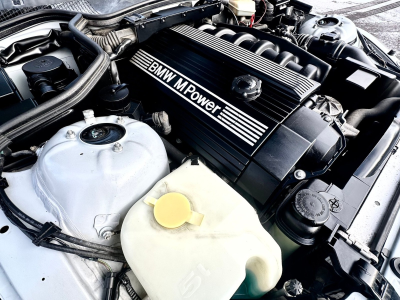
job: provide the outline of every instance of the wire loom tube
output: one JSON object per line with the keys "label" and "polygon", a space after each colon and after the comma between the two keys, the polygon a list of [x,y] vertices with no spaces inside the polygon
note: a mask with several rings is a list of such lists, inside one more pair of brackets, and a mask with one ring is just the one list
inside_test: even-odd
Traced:
{"label": "wire loom tube", "polygon": [[[103,251],[115,253],[122,254],[122,250],[117,248],[107,246],[90,242],[77,238],[58,232],[54,233],[54,237],[56,237],[67,242],[101,251]],[[17,207],[12,202],[8,197],[4,190],[4,188],[0,188],[0,197],[2,198],[3,202],[7,207],[10,211],[23,221],[36,228],[40,230],[43,226],[43,224],[30,217],[24,213]]]}
{"label": "wire loom tube", "polygon": [[[43,240],[38,245],[51,249],[52,249],[82,256],[86,258],[101,258],[114,261],[125,262],[122,251],[122,249],[107,246],[90,242],[64,234],[60,232],[54,232],[50,238],[57,238],[66,242],[103,252],[103,253],[78,249],[70,247],[67,245],[55,245]],[[5,192],[4,186],[0,186],[0,205],[6,216],[13,224],[19,228],[32,240],[40,233],[27,227],[21,221],[21,220],[34,227],[37,229],[41,230],[44,225],[41,223],[30,217],[20,210],[9,198]],[[4,166],[4,157],[0,157],[0,177]],[[4,178],[0,178],[4,181]]]}
{"label": "wire loom tube", "polygon": [[381,101],[374,107],[370,109],[359,109],[354,111],[346,117],[346,122],[356,128],[362,121],[373,118],[378,118],[386,115],[391,112],[394,114],[397,112],[397,109],[400,105],[400,97],[390,97],[392,98],[387,98]]}
{"label": "wire loom tube", "polygon": [[[90,259],[103,259],[121,262],[125,262],[124,256],[117,256],[112,254],[100,253],[84,250],[73,248],[63,243],[60,245],[53,244],[49,242],[45,241],[40,241],[39,246],[46,248],[51,249],[67,253],[78,255],[85,258]],[[3,210],[6,216],[10,221],[14,225],[20,229],[30,240],[34,240],[37,232],[29,228],[18,219],[8,208],[9,207],[4,207],[4,198],[0,199],[0,206]],[[1,189],[3,192],[5,190]]]}

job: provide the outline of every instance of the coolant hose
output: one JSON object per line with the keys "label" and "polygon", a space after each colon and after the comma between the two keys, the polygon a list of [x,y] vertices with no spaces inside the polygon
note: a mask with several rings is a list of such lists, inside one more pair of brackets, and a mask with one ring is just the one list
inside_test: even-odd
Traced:
{"label": "coolant hose", "polygon": [[356,128],[357,128],[362,121],[373,118],[379,118],[385,116],[389,113],[393,113],[395,115],[400,105],[400,97],[390,97],[392,98],[387,98],[379,102],[375,107],[368,109],[359,109],[354,111],[346,117],[347,123],[351,125]]}
{"label": "coolant hose", "polygon": [[168,141],[165,138],[161,137],[161,139],[164,144],[168,157],[172,160],[180,164],[182,163],[186,156],[184,153],[183,153]]}

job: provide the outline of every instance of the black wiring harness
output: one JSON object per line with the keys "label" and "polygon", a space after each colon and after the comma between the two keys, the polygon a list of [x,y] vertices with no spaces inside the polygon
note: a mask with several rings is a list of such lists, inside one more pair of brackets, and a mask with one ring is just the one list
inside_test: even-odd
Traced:
{"label": "black wiring harness", "polygon": [[[1,176],[4,165],[4,156],[0,156],[0,207],[10,222],[21,230],[35,245],[54,250],[77,255],[84,258],[92,260],[104,259],[119,262],[126,262],[121,248],[112,247],[90,242],[62,233],[60,228],[51,222],[41,223],[32,218],[20,210],[9,198],[5,192],[5,190],[8,186],[6,179]],[[77,248],[76,246],[84,247],[90,249],[85,249]],[[31,227],[26,226],[27,223]]]}
{"label": "black wiring harness", "polygon": [[[105,281],[105,293],[106,299],[113,300],[119,299],[121,285],[123,285],[132,300],[142,300],[135,291],[131,284],[130,280],[126,273],[131,270],[127,264],[123,254],[122,249],[90,242],[61,233],[61,228],[50,222],[42,224],[21,211],[10,199],[4,191],[8,186],[7,180],[2,176],[5,158],[1,155],[0,160],[0,208],[11,223],[18,228],[31,240],[34,245],[70,254],[74,254],[86,259],[104,264],[110,272],[107,275]],[[124,266],[119,273],[112,272],[111,268],[101,259],[119,262],[123,262]],[[88,248],[91,250],[78,248],[76,246],[84,248]]]}

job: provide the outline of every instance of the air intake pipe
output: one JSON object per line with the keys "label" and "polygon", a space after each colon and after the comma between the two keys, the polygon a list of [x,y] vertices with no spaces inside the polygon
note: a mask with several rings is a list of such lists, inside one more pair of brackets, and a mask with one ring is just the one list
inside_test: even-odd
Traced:
{"label": "air intake pipe", "polygon": [[314,36],[307,34],[301,34],[297,36],[298,45],[302,48],[306,50],[310,53],[327,62],[331,64],[335,64],[339,59],[345,59],[346,57],[350,57],[357,60],[367,64],[372,67],[376,67],[372,60],[368,56],[363,50],[354,46],[347,44],[344,40],[339,40],[339,36],[335,33],[324,33],[318,38]]}
{"label": "air intake pipe", "polygon": [[[322,81],[319,68],[315,65],[304,60],[300,63],[301,59],[299,57],[299,50],[296,46],[297,53],[295,53],[288,51],[282,51],[281,49],[283,45],[279,45],[273,41],[274,37],[270,35],[265,36],[271,40],[264,39],[260,39],[260,37],[256,37],[253,33],[257,33],[257,30],[251,32],[245,32],[246,28],[236,27],[235,30],[244,30],[241,32],[236,32],[230,28],[224,27],[217,27],[207,24],[206,24],[199,27],[198,29],[232,43],[248,50],[252,52],[276,63],[300,74],[308,78],[318,81]],[[295,37],[291,35],[287,35],[295,45],[297,44]]]}

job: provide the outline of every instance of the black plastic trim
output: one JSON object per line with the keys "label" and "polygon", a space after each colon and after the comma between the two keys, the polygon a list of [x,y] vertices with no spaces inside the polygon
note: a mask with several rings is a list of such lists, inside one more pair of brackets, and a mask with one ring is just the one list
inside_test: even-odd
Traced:
{"label": "black plastic trim", "polygon": [[83,74],[71,85],[69,89],[50,100],[35,108],[11,120],[0,126],[0,149],[2,149],[11,143],[11,140],[27,132],[33,128],[42,124],[57,115],[69,109],[84,99],[106,71],[110,63],[109,56],[102,50],[100,46],[88,38],[81,32],[77,29],[77,25],[84,20],[81,14],[77,14],[69,23],[69,29],[73,34],[77,42],[84,46],[97,55],[93,62]]}

